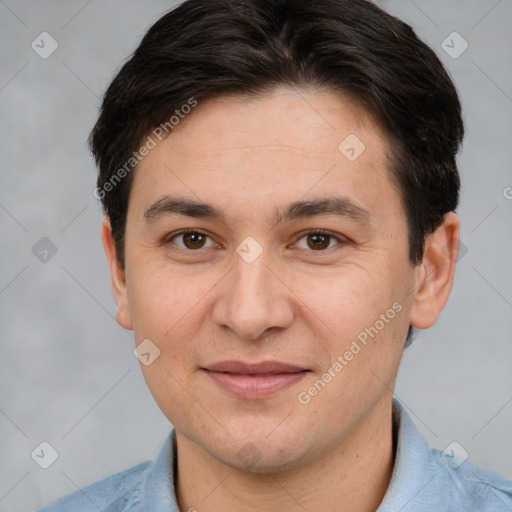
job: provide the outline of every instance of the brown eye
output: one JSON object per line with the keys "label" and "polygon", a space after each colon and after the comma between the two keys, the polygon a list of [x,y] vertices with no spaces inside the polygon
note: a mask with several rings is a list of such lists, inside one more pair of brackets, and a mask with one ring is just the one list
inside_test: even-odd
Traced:
{"label": "brown eye", "polygon": [[311,249],[316,250],[321,250],[326,248],[329,246],[330,238],[332,238],[328,235],[318,234],[313,234],[311,235],[307,235],[308,241],[308,245]]}
{"label": "brown eye", "polygon": [[[339,245],[343,243],[343,240],[337,237],[330,233],[321,231],[311,231],[303,234],[302,236],[296,244],[300,248],[307,249],[319,252],[334,247],[335,245]],[[305,246],[299,242],[305,238],[306,242]],[[332,244],[333,240],[336,243]]]}
{"label": "brown eye", "polygon": [[185,246],[190,249],[195,249],[202,248],[206,239],[205,235],[198,233],[188,233],[183,235],[182,235]]}
{"label": "brown eye", "polygon": [[[169,239],[169,242],[175,243],[179,247],[189,250],[196,250],[201,249],[207,247],[205,244],[210,237],[202,232],[196,231],[187,231],[176,234]],[[179,243],[176,241],[181,239],[182,243]]]}

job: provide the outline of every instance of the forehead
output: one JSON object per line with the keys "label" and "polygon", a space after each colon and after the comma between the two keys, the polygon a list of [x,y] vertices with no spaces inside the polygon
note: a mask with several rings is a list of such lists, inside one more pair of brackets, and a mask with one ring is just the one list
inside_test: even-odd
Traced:
{"label": "forehead", "polygon": [[[378,129],[372,116],[360,105],[348,95],[325,90],[305,90],[280,87],[270,93],[255,96],[239,95],[226,95],[200,102],[194,110],[177,124],[170,134],[174,140],[168,143],[177,145],[194,137],[201,140],[201,145],[194,149],[194,155],[205,153],[224,153],[241,149],[260,149],[268,151],[278,150],[279,146],[286,146],[288,151],[293,150],[306,154],[329,153],[350,133],[366,139],[370,145],[367,149],[385,150],[386,143],[383,133]],[[191,148],[185,144],[182,149],[185,152]]]}
{"label": "forehead", "polygon": [[337,194],[353,198],[353,203],[358,205],[371,204],[376,195],[397,194],[387,168],[389,148],[385,136],[371,117],[351,99],[338,93],[323,91],[292,90],[283,88],[255,99],[236,95],[224,96],[198,103],[192,112],[183,118],[170,134],[156,145],[137,167],[132,192],[138,202],[144,203],[146,209],[166,195],[187,197],[205,203],[205,198],[213,198],[214,202],[256,208],[273,203],[277,206],[285,200],[289,203],[301,199]]}

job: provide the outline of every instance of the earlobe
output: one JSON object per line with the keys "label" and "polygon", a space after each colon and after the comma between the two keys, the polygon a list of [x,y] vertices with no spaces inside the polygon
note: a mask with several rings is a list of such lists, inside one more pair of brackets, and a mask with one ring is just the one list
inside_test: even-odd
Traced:
{"label": "earlobe", "polygon": [[435,323],[447,301],[453,284],[459,245],[460,223],[458,216],[454,212],[450,212],[445,215],[442,225],[437,228],[435,232],[428,236],[425,243],[425,249],[422,263],[418,266],[416,284],[413,293],[414,297],[410,317],[410,324],[415,327],[421,329],[429,328]]}
{"label": "earlobe", "polygon": [[110,271],[111,283],[114,296],[117,306],[116,319],[119,324],[126,329],[133,329],[128,300],[125,274],[124,270],[118,260],[116,247],[112,233],[110,221],[109,217],[105,216],[102,221],[101,234],[102,241]]}

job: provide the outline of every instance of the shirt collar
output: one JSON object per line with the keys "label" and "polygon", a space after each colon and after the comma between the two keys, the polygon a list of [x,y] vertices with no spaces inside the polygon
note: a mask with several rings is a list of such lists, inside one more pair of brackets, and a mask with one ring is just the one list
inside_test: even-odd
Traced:
{"label": "shirt collar", "polygon": [[145,477],[142,486],[140,499],[139,503],[144,503],[144,510],[150,510],[153,512],[180,512],[177,503],[174,484],[174,463],[177,451],[176,436],[175,430],[173,429],[163,445],[157,458],[152,465]]}
{"label": "shirt collar", "polygon": [[430,447],[420,433],[401,403],[393,398],[393,419],[394,427],[397,431],[397,443],[394,467],[391,480],[383,500],[376,512],[403,512],[410,511],[420,512],[424,510],[434,510],[441,512],[448,510],[449,502],[445,497],[450,495],[443,492],[448,486],[445,480],[446,475]]}

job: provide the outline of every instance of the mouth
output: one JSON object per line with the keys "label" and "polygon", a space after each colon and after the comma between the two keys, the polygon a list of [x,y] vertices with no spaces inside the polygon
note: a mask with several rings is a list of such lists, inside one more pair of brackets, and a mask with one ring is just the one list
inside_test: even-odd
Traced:
{"label": "mouth", "polygon": [[239,398],[248,399],[262,399],[270,397],[300,381],[310,370],[302,367],[274,361],[270,361],[252,364],[244,363],[237,361],[223,361],[200,369],[223,390]]}

